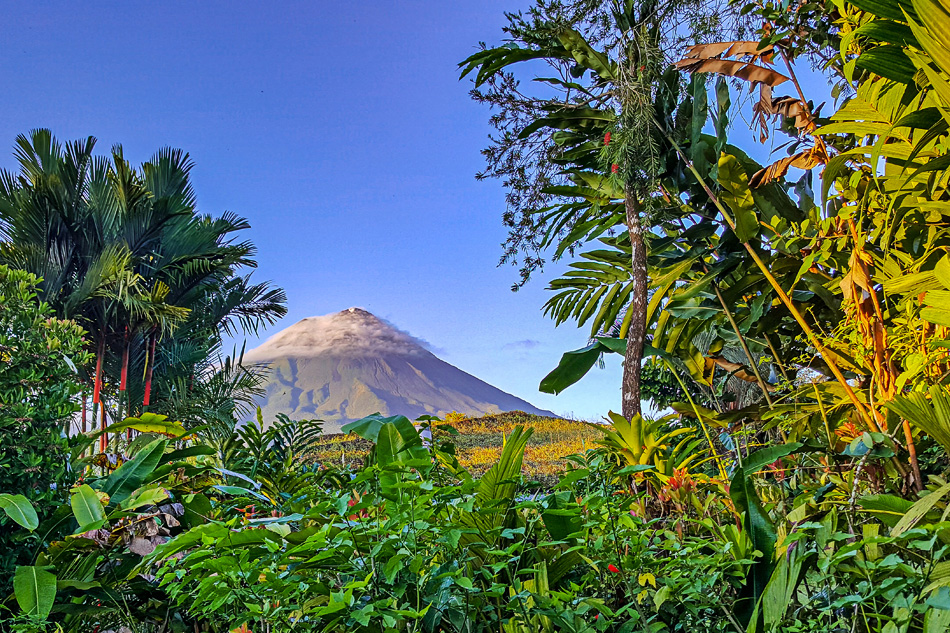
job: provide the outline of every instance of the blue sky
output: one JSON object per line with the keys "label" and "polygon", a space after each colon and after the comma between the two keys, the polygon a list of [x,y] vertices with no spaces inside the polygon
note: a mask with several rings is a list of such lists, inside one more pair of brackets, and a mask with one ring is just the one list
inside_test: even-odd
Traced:
{"label": "blue sky", "polygon": [[620,363],[615,360],[557,398],[538,393],[537,384],[564,351],[586,345],[586,333],[569,324],[557,328],[540,313],[553,268],[516,294],[510,291],[518,270],[496,266],[506,232],[500,221],[505,195],[499,182],[475,182],[489,128],[487,110],[468,99],[469,82],[459,82],[456,63],[471,54],[479,41],[499,41],[504,11],[517,8],[517,2],[488,0],[445,2],[320,2],[6,3],[2,22],[4,98],[0,104],[0,166],[13,169],[12,146],[16,135],[37,127],[50,127],[62,141],[94,134],[102,152],[121,142],[130,161],[140,162],[164,145],[188,150],[195,162],[194,181],[201,209],[214,214],[229,210],[248,217],[253,228],[248,235],[259,247],[259,276],[285,287],[289,297],[289,315],[264,337],[303,318],[360,305],[430,343],[443,359],[503,389],[556,412],[594,418],[619,407]]}
{"label": "blue sky", "polygon": [[[427,342],[443,359],[503,389],[555,412],[594,419],[619,406],[621,369],[617,356],[558,397],[538,393],[537,385],[565,351],[585,346],[588,334],[569,323],[557,328],[541,313],[546,283],[564,267],[549,267],[518,294],[509,290],[518,277],[515,267],[496,267],[506,233],[501,221],[505,194],[499,181],[475,182],[489,131],[487,109],[468,99],[469,81],[458,81],[457,63],[475,51],[479,41],[499,42],[506,12],[528,5],[526,0],[387,1],[349,2],[6,3],[2,24],[4,97],[0,104],[0,167],[13,168],[12,145],[16,135],[37,127],[50,127],[62,141],[94,134],[102,152],[121,142],[130,161],[141,162],[163,145],[187,150],[196,164],[193,176],[201,210],[217,214],[229,209],[251,220],[250,238],[259,246],[258,278],[269,279],[287,289],[290,314],[262,338],[305,317],[361,306]],[[740,117],[734,138],[752,139]],[[820,84],[799,68],[811,90]],[[764,161],[769,147],[750,147]]]}

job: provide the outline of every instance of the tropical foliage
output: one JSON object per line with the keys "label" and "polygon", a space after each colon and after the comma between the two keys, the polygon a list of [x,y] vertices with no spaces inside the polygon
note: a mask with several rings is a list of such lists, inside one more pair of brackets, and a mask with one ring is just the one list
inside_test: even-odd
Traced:
{"label": "tropical foliage", "polygon": [[94,137],[62,145],[47,129],[17,138],[15,154],[20,166],[19,173],[0,172],[0,262],[40,276],[40,296],[62,318],[73,319],[89,332],[89,344],[97,359],[94,371],[82,373],[87,381],[82,422],[85,430],[146,410],[168,414],[194,424],[205,421],[195,414],[212,412],[239,397],[254,383],[229,363],[223,376],[218,369],[223,334],[237,335],[271,323],[286,313],[284,292],[265,283],[253,283],[244,270],[255,267],[253,243],[236,239],[236,233],[249,228],[246,220],[228,212],[219,217],[200,215],[190,181],[191,161],[181,150],[163,149],[138,169],[130,165],[117,145],[108,158],[94,155]]}
{"label": "tropical foliage", "polygon": [[[82,143],[63,150],[41,133],[19,143],[23,174],[4,178],[4,261],[44,274],[44,281],[5,269],[26,314],[0,353],[19,372],[38,354],[49,377],[15,397],[45,415],[33,430],[26,415],[11,420],[43,439],[70,468],[43,471],[56,489],[25,481],[0,494],[3,524],[18,549],[2,626],[15,630],[174,631],[662,632],[666,631],[934,633],[950,629],[950,237],[950,38],[950,5],[941,0],[836,0],[822,4],[537,0],[526,13],[510,15],[506,42],[481,49],[461,64],[479,99],[497,108],[487,176],[502,177],[508,189],[509,257],[523,256],[525,278],[547,257],[573,258],[544,309],[556,320],[589,328],[590,346],[567,353],[540,386],[555,393],[582,379],[604,353],[625,355],[624,410],[588,426],[547,479],[531,472],[535,436],[566,434],[561,423],[370,416],[344,427],[345,437],[324,437],[319,421],[250,420],[240,414],[253,388],[232,364],[199,377],[225,326],[262,324],[278,313],[279,299],[249,313],[209,308],[251,255],[195,217],[181,156],[161,155],[135,173],[120,158],[84,164]],[[193,335],[200,355],[162,353],[164,416],[130,403],[125,357],[142,353],[144,340],[185,346]],[[76,377],[52,351],[67,342],[76,369],[122,421],[60,441],[50,433],[76,406]],[[166,222],[204,245],[167,233],[142,252],[123,236],[137,235],[138,213],[157,218],[159,201],[186,209]],[[100,249],[70,236],[68,218],[106,218],[99,209],[113,209]],[[38,283],[51,308],[89,328],[92,343],[82,352],[79,329],[59,321],[22,331],[48,314],[29,289]],[[823,104],[797,73],[808,63],[833,86],[834,105]],[[754,138],[786,140],[767,162],[737,124],[752,120]],[[179,302],[181,274],[208,291]],[[636,394],[648,394],[663,416],[643,415]],[[200,305],[217,317],[182,332]],[[158,351],[148,351],[135,374],[147,376]],[[522,73],[536,73],[537,94],[521,87]],[[192,376],[206,387],[200,399],[189,399]],[[99,370],[84,374],[89,352],[97,352]],[[106,435],[118,451],[89,450]],[[140,202],[123,195],[141,185]]]}
{"label": "tropical foliage", "polygon": [[[0,265],[0,503],[4,508],[17,507],[28,501],[31,507],[29,524],[48,518],[56,508],[64,490],[74,482],[76,476],[68,467],[69,441],[68,432],[72,416],[76,411],[75,397],[81,389],[78,368],[88,364],[90,355],[84,351],[83,331],[74,323],[53,318],[51,308],[37,299],[37,278],[30,274]],[[27,544],[36,545],[35,540],[22,541],[13,531],[13,522],[9,515],[0,515],[0,592],[6,594],[12,589],[11,578],[17,563],[28,563]]]}

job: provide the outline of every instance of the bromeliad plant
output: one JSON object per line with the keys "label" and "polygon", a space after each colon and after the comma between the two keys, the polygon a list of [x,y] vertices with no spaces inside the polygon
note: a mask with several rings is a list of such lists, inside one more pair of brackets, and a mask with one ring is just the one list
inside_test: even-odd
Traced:
{"label": "bromeliad plant", "polygon": [[697,430],[690,426],[670,426],[677,418],[672,415],[650,420],[636,414],[629,420],[611,411],[608,415],[611,425],[590,425],[603,433],[603,438],[597,441],[617,463],[627,467],[625,472],[639,472],[650,478],[658,486],[664,485],[676,472],[693,470],[715,457],[707,457],[708,448],[703,437],[697,437]]}

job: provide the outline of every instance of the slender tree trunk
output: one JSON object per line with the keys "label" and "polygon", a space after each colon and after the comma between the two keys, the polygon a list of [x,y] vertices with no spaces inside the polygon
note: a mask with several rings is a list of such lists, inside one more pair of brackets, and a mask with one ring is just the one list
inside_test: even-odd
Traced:
{"label": "slender tree trunk", "polygon": [[628,187],[625,193],[625,205],[626,221],[632,249],[632,287],[628,309],[632,314],[626,337],[627,341],[622,382],[622,415],[628,419],[641,413],[640,394],[640,385],[641,365],[646,332],[646,314],[648,302],[647,256],[640,216],[641,206],[635,193]]}
{"label": "slender tree trunk", "polygon": [[[107,451],[108,443],[107,433],[103,432],[100,436],[100,453],[104,453]],[[104,431],[107,426],[107,421],[105,409],[104,405],[100,403],[100,408],[101,422],[100,429]]]}
{"label": "slender tree trunk", "polygon": [[101,338],[97,350],[97,361],[94,381],[93,400],[94,409],[93,410],[93,423],[95,423],[96,407],[100,402],[101,397],[102,375],[102,369],[105,352],[105,339]]}
{"label": "slender tree trunk", "polygon": [[[121,421],[130,414],[130,406],[127,406],[127,410],[123,413],[122,407],[124,398],[126,401],[126,405],[130,405],[127,390],[127,381],[130,347],[129,333],[128,326],[126,326],[123,344],[123,349],[121,365],[119,394],[117,400],[117,421]],[[125,436],[128,441],[130,438],[130,430],[126,429]]]}
{"label": "slender tree trunk", "polygon": [[[102,374],[104,358],[106,349],[104,336],[101,335],[97,351],[97,358],[96,371],[94,381],[91,428],[95,428],[97,423],[97,416],[102,412],[102,420],[101,429],[105,428],[104,406],[101,401]],[[100,437],[100,453],[105,453],[106,441],[104,432]]]}
{"label": "slender tree trunk", "polygon": [[122,392],[126,391],[127,387],[127,378],[129,358],[129,345],[130,347],[128,328],[126,328],[123,344],[123,350],[121,367],[119,391]]}
{"label": "slender tree trunk", "polygon": [[153,372],[155,362],[156,342],[157,336],[154,330],[150,337],[150,345],[148,355],[146,360],[147,366],[144,389],[143,406],[143,411],[147,411],[150,403],[150,397]]}

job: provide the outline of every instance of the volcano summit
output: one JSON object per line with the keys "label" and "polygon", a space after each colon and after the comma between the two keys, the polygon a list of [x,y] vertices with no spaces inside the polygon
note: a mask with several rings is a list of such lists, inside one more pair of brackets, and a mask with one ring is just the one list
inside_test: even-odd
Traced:
{"label": "volcano summit", "polygon": [[264,395],[259,401],[265,420],[272,420],[278,412],[296,419],[315,418],[324,419],[326,432],[336,432],[341,425],[377,412],[386,415],[404,415],[413,419],[425,414],[441,416],[454,411],[474,416],[516,410],[542,415],[552,415],[443,361],[426,349],[420,341],[360,308],[351,308],[334,314],[307,318],[278,333],[244,356],[244,363],[266,365],[269,369]]}

